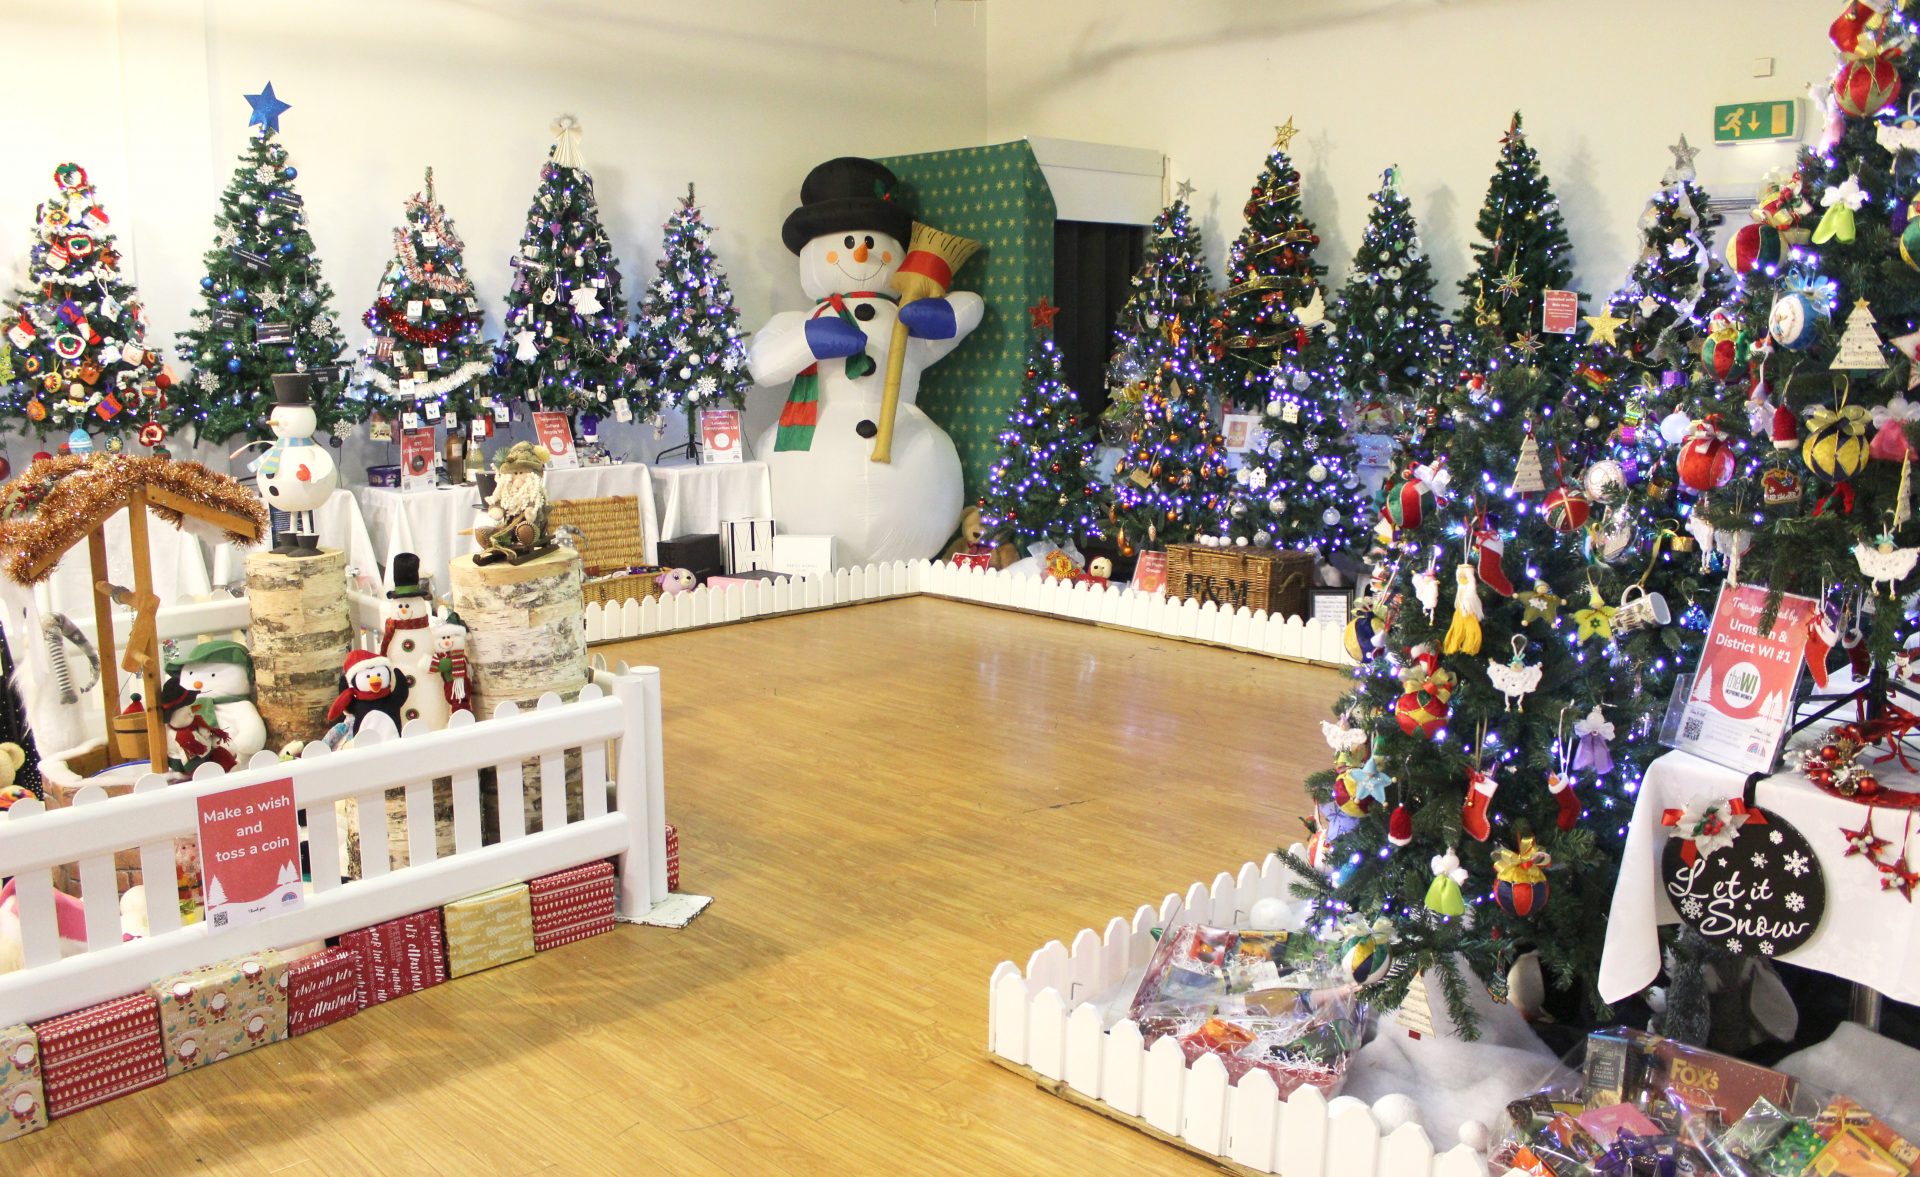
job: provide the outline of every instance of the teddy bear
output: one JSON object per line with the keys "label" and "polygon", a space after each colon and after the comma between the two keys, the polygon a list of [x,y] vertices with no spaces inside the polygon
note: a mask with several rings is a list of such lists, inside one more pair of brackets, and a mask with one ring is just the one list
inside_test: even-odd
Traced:
{"label": "teddy bear", "polygon": [[979,506],[965,508],[961,516],[957,536],[942,555],[942,562],[951,562],[955,554],[991,552],[990,567],[997,570],[1009,567],[1020,559],[1018,550],[1010,543],[992,543],[987,539],[984,521]]}
{"label": "teddy bear", "polygon": [[0,813],[8,810],[17,801],[34,797],[34,792],[18,781],[18,775],[25,764],[26,754],[21,745],[13,742],[0,743]]}

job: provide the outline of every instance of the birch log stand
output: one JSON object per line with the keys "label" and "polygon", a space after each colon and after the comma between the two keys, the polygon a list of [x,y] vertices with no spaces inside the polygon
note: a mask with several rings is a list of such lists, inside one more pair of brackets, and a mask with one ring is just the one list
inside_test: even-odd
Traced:
{"label": "birch log stand", "polygon": [[[453,606],[469,630],[468,658],[476,719],[490,718],[503,701],[531,709],[542,694],[553,691],[567,701],[575,698],[588,679],[581,562],[576,552],[563,548],[520,565],[476,565],[470,555],[457,556],[450,565]],[[539,763],[524,763],[524,830],[541,829],[542,782]],[[569,756],[562,788],[570,820],[578,820],[584,811],[577,787],[567,786],[578,779],[578,764]],[[488,838],[497,836],[497,793],[490,789],[483,793]]]}
{"label": "birch log stand", "polygon": [[315,740],[326,732],[326,713],[337,693],[341,667],[352,646],[352,628],[348,610],[344,553],[328,548],[317,556],[298,558],[261,551],[247,555],[244,564],[252,627],[251,649],[255,675],[255,703],[266,729],[268,749],[278,750],[290,742]]}

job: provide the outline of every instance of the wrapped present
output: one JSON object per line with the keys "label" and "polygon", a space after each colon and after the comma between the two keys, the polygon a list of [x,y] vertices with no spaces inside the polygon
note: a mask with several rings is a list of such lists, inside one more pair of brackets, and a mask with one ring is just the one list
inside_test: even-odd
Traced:
{"label": "wrapped present", "polygon": [[34,1028],[40,1044],[41,1066],[49,1119],[58,1118],[164,1081],[168,1075],[160,1030],[157,1001],[151,993],[141,991],[37,1024]]}
{"label": "wrapped present", "polygon": [[153,984],[150,988],[158,1004],[167,1073],[174,1076],[261,1046],[284,1040],[288,1035],[287,962],[270,949],[181,973]]}
{"label": "wrapped present", "polygon": [[360,1008],[358,994],[361,981],[361,955],[349,947],[325,948],[290,962],[287,971],[287,1019],[289,1036],[297,1036],[351,1016]]}
{"label": "wrapped present", "polygon": [[679,887],[680,863],[679,840],[676,827],[671,823],[667,823],[665,829],[665,838],[668,884],[668,891],[677,891]]}
{"label": "wrapped present", "polygon": [[4,1113],[0,1117],[0,1142],[45,1127],[48,1121],[38,1039],[32,1027],[23,1024],[0,1029],[0,1104],[4,1104]]}
{"label": "wrapped present", "polygon": [[450,976],[459,977],[534,955],[535,947],[528,885],[516,883],[450,903],[443,909]]}
{"label": "wrapped present", "polygon": [[362,1009],[442,983],[447,979],[447,955],[438,909],[428,910],[341,935],[339,945],[359,955],[356,1006]]}
{"label": "wrapped present", "polygon": [[606,861],[599,861],[538,878],[527,883],[531,907],[535,951],[544,951],[611,930],[614,925],[617,883],[612,865]]}
{"label": "wrapped present", "polygon": [[750,518],[721,522],[721,535],[727,575],[737,576],[745,572],[772,569],[772,552],[775,521],[771,518]]}

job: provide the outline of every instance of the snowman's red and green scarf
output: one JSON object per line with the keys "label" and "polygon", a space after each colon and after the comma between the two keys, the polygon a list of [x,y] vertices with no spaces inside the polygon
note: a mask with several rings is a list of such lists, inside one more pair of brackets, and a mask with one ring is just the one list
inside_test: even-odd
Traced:
{"label": "snowman's red and green scarf", "polygon": [[[779,419],[775,451],[810,451],[818,415],[818,362],[796,375]],[[869,297],[893,300],[892,296],[876,292],[861,291],[846,295],[831,295],[817,306],[812,318],[817,318],[831,310],[844,321],[857,325],[857,320],[844,302],[846,297]],[[846,374],[852,380],[872,375],[877,368],[877,361],[864,353],[846,358]]]}

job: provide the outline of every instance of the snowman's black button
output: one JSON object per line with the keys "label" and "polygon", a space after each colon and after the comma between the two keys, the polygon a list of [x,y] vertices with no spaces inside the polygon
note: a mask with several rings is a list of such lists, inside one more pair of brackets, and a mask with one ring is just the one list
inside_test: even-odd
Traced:
{"label": "snowman's black button", "polygon": [[877,424],[870,420],[861,420],[855,427],[856,432],[861,438],[870,439],[878,433]]}
{"label": "snowman's black button", "polygon": [[876,314],[875,308],[870,304],[863,303],[855,307],[853,311],[855,318],[863,322],[871,320]]}

